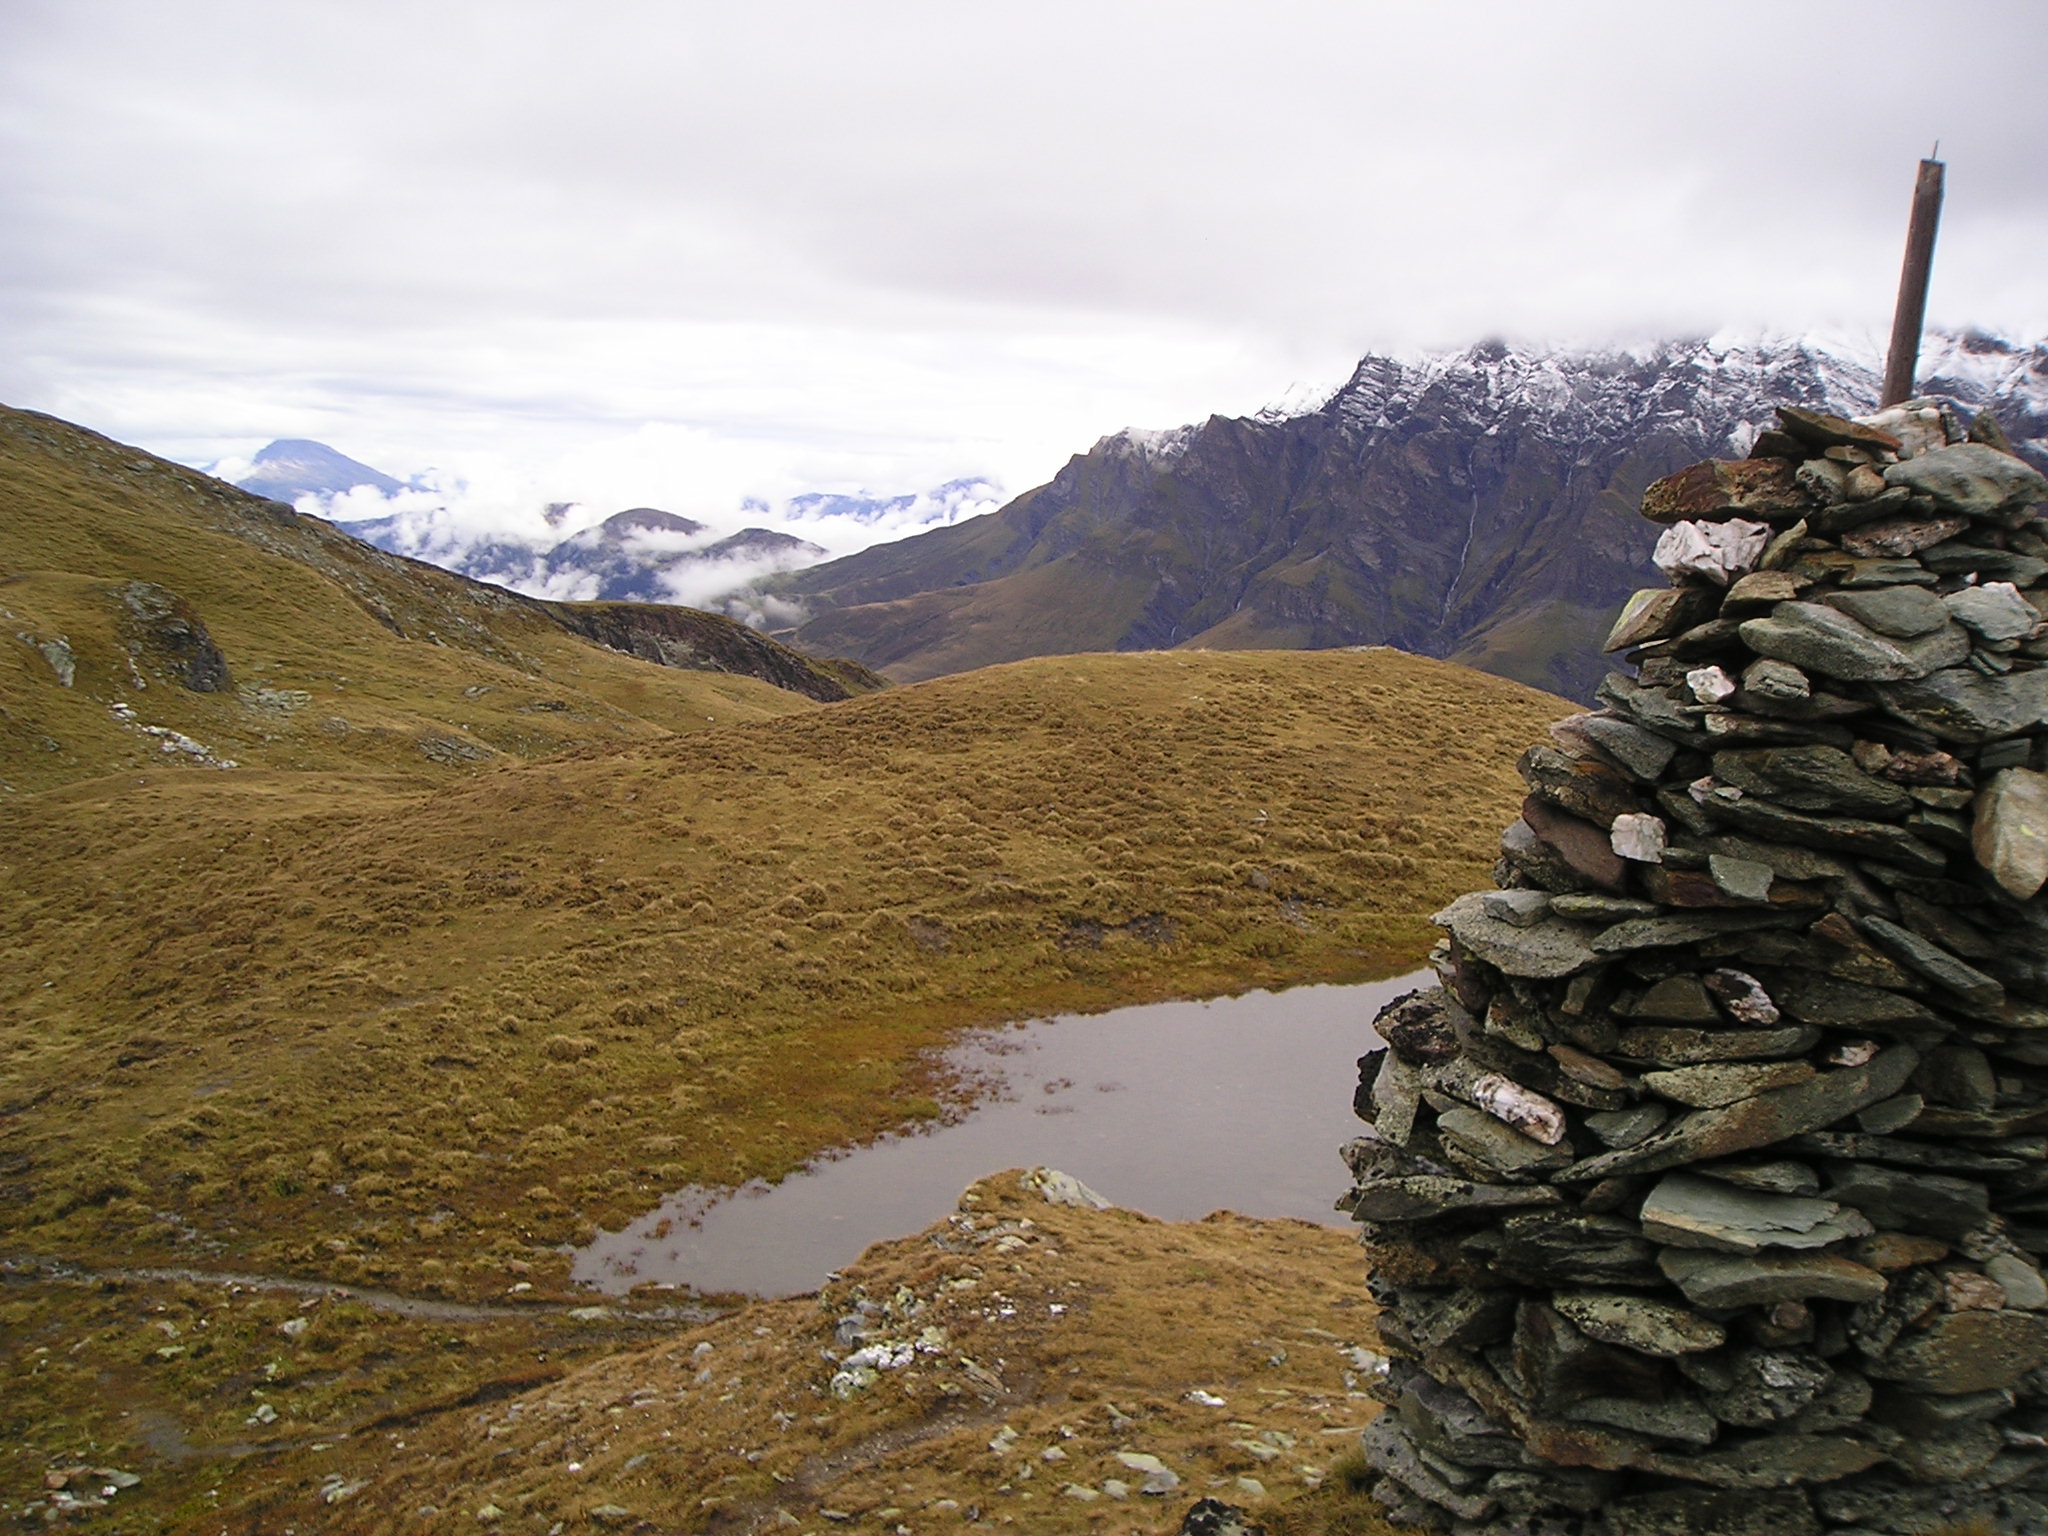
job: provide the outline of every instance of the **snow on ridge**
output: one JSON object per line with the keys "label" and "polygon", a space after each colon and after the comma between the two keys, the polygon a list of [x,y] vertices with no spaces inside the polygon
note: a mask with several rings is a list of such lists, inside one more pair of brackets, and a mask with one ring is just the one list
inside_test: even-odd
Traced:
{"label": "snow on ridge", "polygon": [[[1490,434],[1516,428],[1587,440],[1657,427],[1689,437],[1705,452],[1743,452],[1771,418],[1771,407],[1784,402],[1856,415],[1875,409],[1882,357],[1867,340],[1823,335],[1775,336],[1725,332],[1716,335],[1600,348],[1514,347],[1494,340],[1466,348],[1405,356],[1368,355],[1318,412],[1351,431],[1389,431],[1415,410],[1456,415]],[[2048,416],[2048,342],[2019,341],[1980,333],[1935,333],[1928,335],[1919,372],[1925,390],[1975,409],[1996,403],[2001,413],[2038,420]]]}
{"label": "snow on ridge", "polygon": [[1114,454],[1126,454],[1152,464],[1169,462],[1184,453],[1200,428],[1200,424],[1188,424],[1177,427],[1160,429],[1128,427],[1099,439],[1093,451]]}

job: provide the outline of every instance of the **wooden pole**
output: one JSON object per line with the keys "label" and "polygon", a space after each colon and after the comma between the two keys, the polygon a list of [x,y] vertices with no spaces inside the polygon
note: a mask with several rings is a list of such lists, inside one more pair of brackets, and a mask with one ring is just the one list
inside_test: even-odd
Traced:
{"label": "wooden pole", "polygon": [[1912,397],[1934,248],[1943,193],[1945,162],[1929,157],[1920,161],[1915,186],[1907,242],[1880,404],[1888,407]]}

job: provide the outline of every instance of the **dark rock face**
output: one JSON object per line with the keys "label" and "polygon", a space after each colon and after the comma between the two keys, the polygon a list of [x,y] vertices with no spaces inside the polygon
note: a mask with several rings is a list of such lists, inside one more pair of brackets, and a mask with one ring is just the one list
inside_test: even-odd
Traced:
{"label": "dark rock face", "polygon": [[[1860,423],[1792,409],[1755,460],[1683,469],[1647,492],[1646,512],[1673,525],[1658,564],[1722,612],[1683,632],[1647,632],[1634,599],[1617,625],[1637,674],[1601,684],[1608,710],[1563,722],[1518,764],[1531,796],[1504,839],[1498,891],[1463,895],[1434,919],[1448,934],[1432,958],[1445,984],[1389,1005],[1381,1049],[1363,1058],[1355,1108],[1372,1132],[1346,1148],[1390,1365],[1374,1390],[1388,1406],[1362,1439],[1377,1496],[1400,1521],[1459,1532],[1615,1536],[2048,1530],[2048,979],[2048,924],[2048,567],[2047,482],[1936,407],[1914,402]],[[1900,518],[1944,527],[1940,543],[1852,554],[1848,496],[1907,489]],[[1769,712],[1794,699],[1828,704],[1823,727]],[[1970,576],[2002,556],[2018,579],[2002,587]]]}
{"label": "dark rock face", "polygon": [[1190,1507],[1179,1529],[1179,1536],[1265,1536],[1266,1527],[1255,1521],[1242,1509],[1213,1498],[1203,1498]]}
{"label": "dark rock face", "polygon": [[123,610],[122,630],[133,662],[169,678],[188,690],[203,693],[227,692],[234,686],[227,661],[214,642],[201,618],[189,603],[160,586],[135,580],[116,589],[115,596]]}
{"label": "dark rock face", "polygon": [[[1744,452],[1775,400],[1850,411],[1868,408],[1874,381],[1822,354],[1794,347],[1722,351],[1693,343],[1654,354],[1527,355],[1495,345],[1415,365],[1370,357],[1321,409],[1288,419],[1212,419],[1171,433],[1114,435],[999,512],[769,581],[768,589],[811,610],[794,637],[807,648],[853,656],[905,680],[1057,651],[1196,646],[1314,648],[1376,643],[1452,659],[1585,700],[1601,673],[1592,653],[1612,611],[1635,585],[1658,531],[1634,515],[1645,488],[1702,454]],[[1770,457],[1707,467],[1658,491],[1665,520],[1736,513],[1762,521],[1811,499],[1791,460]],[[2048,428],[2023,412],[2005,423],[2022,442]],[[2048,358],[2023,355],[2014,378],[2048,377]],[[1992,403],[1978,384],[1955,378],[1971,404]]]}
{"label": "dark rock face", "polygon": [[834,702],[887,686],[886,680],[856,663],[804,656],[728,618],[685,607],[645,603],[561,603],[527,600],[566,630],[607,647],[661,665],[689,670],[729,672],[753,677],[822,702]]}

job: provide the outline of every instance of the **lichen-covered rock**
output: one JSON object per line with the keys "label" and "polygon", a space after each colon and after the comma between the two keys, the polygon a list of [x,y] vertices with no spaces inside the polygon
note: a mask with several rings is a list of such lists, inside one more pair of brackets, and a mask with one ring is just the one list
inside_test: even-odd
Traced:
{"label": "lichen-covered rock", "polygon": [[1640,1216],[1647,1239],[1671,1246],[1737,1253],[1756,1253],[1766,1248],[1813,1249],[1872,1233],[1869,1220],[1833,1201],[1745,1190],[1695,1175],[1675,1173],[1662,1178],[1642,1205]]}
{"label": "lichen-covered rock", "polygon": [[1951,617],[1986,640],[1995,642],[2026,639],[2040,626],[2041,613],[2025,600],[2011,582],[1989,582],[1981,585],[1965,587],[1942,598],[1944,606]]}
{"label": "lichen-covered rock", "polygon": [[1693,1305],[1709,1309],[1731,1309],[1821,1298],[1853,1302],[1869,1302],[1883,1295],[1887,1284],[1881,1273],[1833,1254],[1765,1251],[1745,1256],[1674,1247],[1665,1249],[1659,1256],[1659,1266]]}
{"label": "lichen-covered rock", "polygon": [[1599,957],[1588,944],[1589,932],[1579,925],[1554,918],[1527,926],[1506,923],[1487,914],[1480,896],[1462,897],[1431,919],[1448,930],[1463,948],[1508,975],[1540,980],[1568,976],[1597,963]]}
{"label": "lichen-covered rock", "polygon": [[1879,684],[1871,689],[1873,698],[1886,712],[1943,742],[1973,746],[2048,726],[2048,671],[2035,670],[1992,676],[1969,667],[1949,667],[1912,680]]}
{"label": "lichen-covered rock", "polygon": [[1756,653],[1842,682],[1910,681],[1962,662],[1969,655],[1969,639],[1958,626],[1948,625],[1915,639],[1886,638],[1833,606],[1797,601],[1780,604],[1765,617],[1743,621],[1740,628],[1742,642]]}
{"label": "lichen-covered rock", "polygon": [[1688,467],[1651,485],[1644,495],[1643,514],[1655,522],[1670,524],[1682,520],[1725,521],[1732,518],[1759,518],[1768,523],[1792,523],[1812,502],[1798,482],[1795,467],[1779,458],[1734,461],[1709,461]]}

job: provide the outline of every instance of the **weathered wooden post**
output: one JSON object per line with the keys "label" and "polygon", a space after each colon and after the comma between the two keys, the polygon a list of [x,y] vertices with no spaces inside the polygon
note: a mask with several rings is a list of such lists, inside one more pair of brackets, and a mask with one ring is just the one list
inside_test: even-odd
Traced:
{"label": "weathered wooden post", "polygon": [[1942,197],[1945,166],[1941,160],[1927,157],[1919,162],[1905,254],[1880,403],[1886,407],[1909,399],[1914,394],[1914,378]]}

